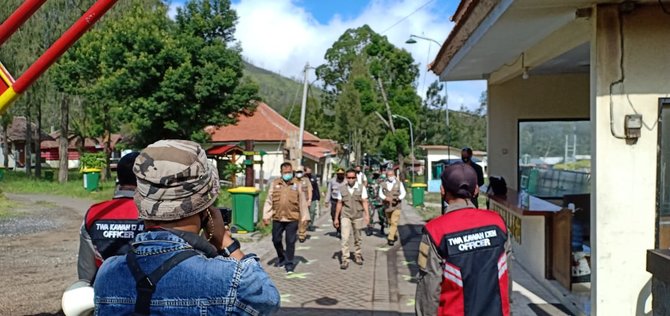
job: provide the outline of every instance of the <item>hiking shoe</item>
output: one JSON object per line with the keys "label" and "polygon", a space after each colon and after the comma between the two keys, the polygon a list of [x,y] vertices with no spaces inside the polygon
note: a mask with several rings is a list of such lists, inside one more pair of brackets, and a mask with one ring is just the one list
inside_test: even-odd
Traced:
{"label": "hiking shoe", "polygon": [[294,272],[295,266],[291,263],[289,263],[285,265],[285,269],[287,274],[290,274]]}
{"label": "hiking shoe", "polygon": [[281,267],[285,265],[285,260],[283,259],[277,258],[273,265],[275,267]]}
{"label": "hiking shoe", "polygon": [[363,265],[363,259],[362,255],[356,255],[354,258],[353,262],[359,265]]}
{"label": "hiking shoe", "polygon": [[369,225],[366,229],[366,234],[367,236],[371,236],[373,233],[373,228],[370,226]]}
{"label": "hiking shoe", "polygon": [[390,246],[394,246],[395,241],[393,240],[388,240],[388,245]]}
{"label": "hiking shoe", "polygon": [[344,260],[344,262],[343,260],[340,266],[340,269],[345,270],[348,268],[349,264],[348,260]]}

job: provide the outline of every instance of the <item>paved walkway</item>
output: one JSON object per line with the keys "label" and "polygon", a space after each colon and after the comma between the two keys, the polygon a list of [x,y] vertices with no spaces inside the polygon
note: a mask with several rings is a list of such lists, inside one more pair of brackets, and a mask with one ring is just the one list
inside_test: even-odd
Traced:
{"label": "paved walkway", "polygon": [[[247,245],[260,255],[264,266],[281,293],[282,305],[279,315],[414,315],[414,298],[418,268],[416,264],[423,220],[410,206],[404,205],[399,230],[401,237],[399,243],[392,247],[387,246],[385,237],[381,236],[376,226],[374,235],[369,237],[363,234],[363,250],[364,264],[360,266],[351,262],[347,270],[340,270],[340,241],[335,236],[329,214],[322,210],[323,215],[316,222],[317,230],[311,233],[311,239],[296,245],[296,259],[298,263],[294,274],[286,274],[283,268],[271,267],[276,256],[269,237]],[[512,298],[512,315],[568,315],[556,299],[520,267],[512,265],[511,269],[514,280]]]}

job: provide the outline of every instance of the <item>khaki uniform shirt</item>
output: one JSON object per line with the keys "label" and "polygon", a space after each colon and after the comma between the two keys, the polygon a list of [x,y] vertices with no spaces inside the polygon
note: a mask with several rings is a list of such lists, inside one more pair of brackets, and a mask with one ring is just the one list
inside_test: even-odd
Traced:
{"label": "khaki uniform shirt", "polygon": [[308,204],[310,203],[312,199],[313,191],[310,179],[306,177],[301,177],[303,178],[297,179],[299,180],[302,187],[302,190],[305,196],[306,200]]}
{"label": "khaki uniform shirt", "polygon": [[345,182],[340,185],[339,194],[337,198],[342,202],[341,216],[351,219],[359,219],[364,217],[364,208],[363,203],[365,203],[368,197],[366,188],[357,182],[352,188]]}
{"label": "khaki uniform shirt", "polygon": [[267,220],[271,219],[277,221],[285,222],[300,221],[309,221],[309,213],[305,203],[306,199],[301,183],[296,179],[287,182],[280,178],[277,178],[271,183],[263,210],[263,219]]}

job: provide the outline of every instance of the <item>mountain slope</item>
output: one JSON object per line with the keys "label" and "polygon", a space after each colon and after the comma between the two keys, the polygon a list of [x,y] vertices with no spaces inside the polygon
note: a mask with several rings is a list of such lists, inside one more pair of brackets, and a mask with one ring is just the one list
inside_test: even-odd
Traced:
{"label": "mountain slope", "polygon": [[[302,83],[265,69],[256,66],[249,63],[245,62],[244,77],[250,79],[259,85],[259,94],[263,100],[267,104],[278,112],[283,114],[292,104],[299,105],[301,101],[303,87]],[[320,90],[312,86],[312,93],[321,94]]]}

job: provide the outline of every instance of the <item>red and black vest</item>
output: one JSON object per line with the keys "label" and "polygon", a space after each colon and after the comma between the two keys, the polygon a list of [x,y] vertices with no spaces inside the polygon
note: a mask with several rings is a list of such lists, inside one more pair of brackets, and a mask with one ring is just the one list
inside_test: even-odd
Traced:
{"label": "red and black vest", "polygon": [[450,212],[433,220],[426,224],[425,228],[443,261],[443,273],[440,298],[437,315],[510,315],[508,284],[508,274],[505,244],[507,240],[507,230],[503,219],[494,211],[467,208]]}
{"label": "red and black vest", "polygon": [[132,198],[123,197],[99,203],[90,207],[85,217],[85,227],[97,252],[103,258],[96,258],[96,263],[98,267],[102,264],[102,261],[112,256],[126,254],[130,248],[130,244],[134,239],[136,235],[144,230],[144,222],[138,218],[138,210]]}

